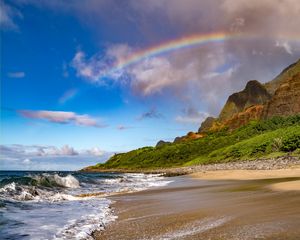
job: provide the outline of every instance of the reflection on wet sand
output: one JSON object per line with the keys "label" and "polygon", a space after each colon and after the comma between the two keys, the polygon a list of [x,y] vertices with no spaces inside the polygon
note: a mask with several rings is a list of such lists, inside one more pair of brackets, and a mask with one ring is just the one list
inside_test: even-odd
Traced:
{"label": "reflection on wet sand", "polygon": [[96,239],[231,239],[300,239],[300,191],[275,191],[269,187],[278,184],[298,182],[300,178],[294,177],[284,178],[249,180],[200,180],[189,177],[177,177],[173,183],[166,187],[137,193],[121,195],[110,197],[117,202],[113,207],[119,217],[117,221],[108,226],[105,231],[93,233]]}

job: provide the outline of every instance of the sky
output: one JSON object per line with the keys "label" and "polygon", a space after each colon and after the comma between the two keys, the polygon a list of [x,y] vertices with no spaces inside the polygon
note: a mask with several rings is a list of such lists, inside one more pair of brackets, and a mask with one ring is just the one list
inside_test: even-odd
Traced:
{"label": "sky", "polygon": [[[1,30],[1,61],[0,66],[1,88],[1,110],[0,169],[39,170],[74,170],[105,160],[114,153],[127,151],[144,146],[153,146],[160,140],[170,141],[191,131],[196,131],[207,116],[217,116],[229,95],[244,88],[247,81],[254,79],[264,82],[270,81],[286,67],[300,58],[300,0],[184,0],[43,0],[1,0],[0,24]],[[192,45],[192,39],[198,40]]]}

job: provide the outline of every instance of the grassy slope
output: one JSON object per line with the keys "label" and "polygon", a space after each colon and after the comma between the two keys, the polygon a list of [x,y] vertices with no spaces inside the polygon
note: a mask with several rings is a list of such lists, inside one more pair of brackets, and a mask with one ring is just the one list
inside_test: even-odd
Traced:
{"label": "grassy slope", "polygon": [[108,169],[112,168],[127,169],[150,169],[198,164],[207,164],[217,162],[225,162],[234,160],[251,159],[273,155],[281,155],[287,152],[294,152],[294,154],[299,154],[300,142],[300,115],[288,117],[275,117],[265,121],[253,122],[232,132],[224,131],[208,134],[205,138],[179,143],[175,143],[158,147],[148,147],[142,148],[125,153],[117,154],[112,157],[104,164],[98,164],[90,168]]}

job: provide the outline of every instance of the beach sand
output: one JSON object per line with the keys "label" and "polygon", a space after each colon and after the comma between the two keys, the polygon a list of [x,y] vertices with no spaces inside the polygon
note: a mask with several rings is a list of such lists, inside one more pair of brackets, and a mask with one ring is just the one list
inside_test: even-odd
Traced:
{"label": "beach sand", "polygon": [[300,177],[300,168],[289,168],[291,169],[287,169],[265,170],[228,170],[210,171],[206,171],[194,173],[190,175],[191,177],[200,179],[211,180],[253,180],[262,179],[283,178]]}
{"label": "beach sand", "polygon": [[112,207],[119,219],[107,226],[106,231],[94,233],[95,239],[228,239],[300,239],[300,197],[299,184],[300,180],[299,167],[294,169],[253,171],[249,170],[238,170],[206,172],[195,173],[189,176],[170,178],[175,181],[168,186],[136,193],[120,195],[109,197],[116,202]]}
{"label": "beach sand", "polygon": [[[295,178],[300,177],[300,168],[297,167],[288,169],[268,170],[230,170],[210,171],[194,173],[190,175],[194,178],[200,179],[211,180],[252,180],[267,179],[290,178]],[[300,181],[294,180],[296,181],[287,181],[279,183],[271,184],[268,187],[273,190],[282,191],[300,191]]]}

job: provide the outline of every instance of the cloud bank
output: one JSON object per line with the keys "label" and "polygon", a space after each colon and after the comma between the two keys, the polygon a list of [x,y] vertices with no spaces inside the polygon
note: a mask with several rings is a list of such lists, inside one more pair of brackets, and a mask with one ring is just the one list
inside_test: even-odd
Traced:
{"label": "cloud bank", "polygon": [[[198,102],[203,106],[203,111],[212,114],[218,113],[227,96],[234,91],[242,89],[248,80],[255,79],[264,82],[271,80],[284,68],[298,59],[300,55],[300,43],[299,39],[300,33],[300,3],[296,0],[268,0],[264,1],[228,0],[205,1],[191,0],[185,1],[173,0],[171,5],[169,0],[156,0],[150,1],[142,0],[140,1],[129,1],[126,11],[136,16],[135,22],[146,21],[147,28],[155,38],[154,45],[162,42],[155,31],[160,31],[156,21],[165,22],[167,29],[176,29],[177,35],[184,36],[195,33],[207,33],[221,31],[231,34],[238,33],[246,37],[241,40],[234,39],[217,44],[208,44],[198,48],[175,51],[169,54],[150,57],[113,73],[109,72],[110,67],[116,62],[141,49],[139,45],[121,43],[108,46],[102,55],[96,53],[88,58],[83,51],[77,52],[72,61],[73,65],[79,76],[93,83],[110,84],[125,84],[131,89],[133,93],[142,96],[156,96],[171,91],[175,93],[173,95],[186,104]],[[112,1],[106,8],[117,9],[116,2]],[[97,9],[97,3],[92,3],[93,7]],[[141,35],[145,34],[141,29]],[[148,41],[149,36],[145,35]]]}
{"label": "cloud bank", "polygon": [[102,150],[98,147],[87,149],[78,150],[68,145],[65,145],[61,147],[40,145],[26,145],[14,144],[12,145],[0,145],[0,170],[4,170],[8,169],[11,170],[15,169],[20,170],[33,170],[31,169],[40,170],[75,170],[107,160],[111,154]]}
{"label": "cloud bank", "polygon": [[[207,112],[214,115],[218,113],[229,94],[243,88],[248,80],[256,79],[263,82],[272,80],[283,68],[299,59],[300,53],[300,4],[298,0],[217,0],[213,1],[209,0],[135,0],[121,1],[115,0],[107,1],[103,0],[69,1],[17,0],[15,6],[5,7],[17,9],[17,6],[31,5],[41,8],[46,8],[59,13],[73,16],[90,29],[96,37],[106,35],[105,41],[111,44],[101,45],[104,49],[89,55],[83,50],[77,51],[71,61],[71,65],[75,69],[77,76],[93,84],[108,85],[119,85],[127,87],[133,94],[145,97],[171,98],[179,105],[202,105],[197,110],[201,112]],[[153,46],[169,40],[196,33],[220,32],[237,33],[247,37],[242,40],[232,40],[217,44],[209,44],[196,48],[176,51],[169,54],[150,57],[123,69],[110,70],[115,63],[133,53],[146,47]],[[11,10],[6,10],[7,19],[12,19],[13,14],[8,14]],[[122,39],[119,43],[115,39]]]}
{"label": "cloud bank", "polygon": [[16,19],[22,19],[23,17],[23,16],[20,11],[16,8],[8,4],[3,0],[1,0],[0,3],[0,29],[18,31],[19,29],[18,25],[16,23]]}
{"label": "cloud bank", "polygon": [[200,125],[198,124],[202,122],[210,115],[207,113],[203,112],[199,112],[196,108],[190,107],[189,107],[185,109],[184,108],[181,115],[176,116],[175,120],[179,123],[188,124],[195,124]]}

